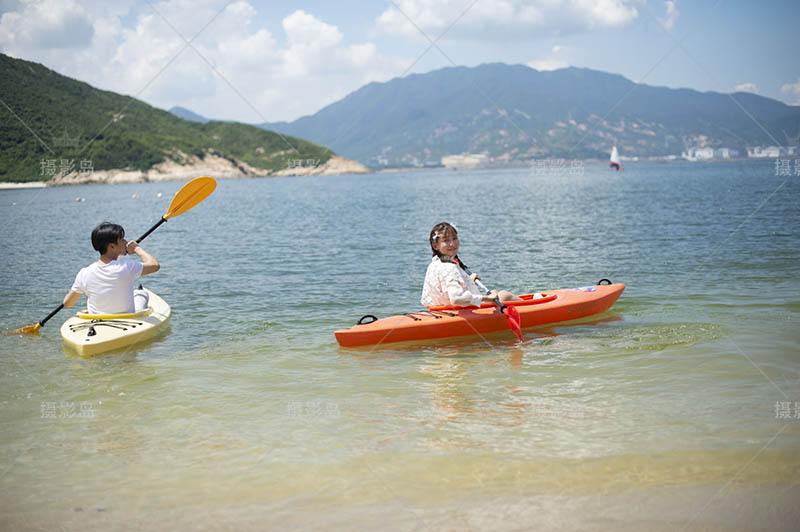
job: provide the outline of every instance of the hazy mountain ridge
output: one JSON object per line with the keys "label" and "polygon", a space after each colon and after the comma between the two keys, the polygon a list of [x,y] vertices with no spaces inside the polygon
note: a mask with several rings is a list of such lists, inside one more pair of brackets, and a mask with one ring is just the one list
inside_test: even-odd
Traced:
{"label": "hazy mountain ridge", "polygon": [[800,108],[750,93],[724,94],[637,84],[619,75],[574,67],[542,73],[526,66],[494,63],[473,67],[452,67],[380,83],[372,82],[318,112],[293,121],[262,124],[264,128],[303,137],[331,147],[339,153],[373,167],[439,163],[443,155],[463,153],[482,153],[499,160],[525,160],[549,157],[585,158],[606,157],[612,144],[616,141],[623,156],[660,156],[678,154],[690,147],[728,147],[743,150],[748,146],[781,143],[800,129]]}
{"label": "hazy mountain ridge", "polygon": [[195,113],[190,110],[180,106],[174,106],[168,110],[169,112],[179,117],[189,121],[201,123],[207,123],[211,120]]}

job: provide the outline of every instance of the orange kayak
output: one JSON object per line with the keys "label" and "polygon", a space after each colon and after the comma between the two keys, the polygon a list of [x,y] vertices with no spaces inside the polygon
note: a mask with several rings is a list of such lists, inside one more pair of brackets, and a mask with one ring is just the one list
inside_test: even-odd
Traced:
{"label": "orange kayak", "polygon": [[[494,304],[486,303],[479,307],[441,307],[364,322],[364,318],[375,318],[368,315],[360,319],[359,323],[347,329],[338,330],[334,333],[340,346],[352,347],[485,334],[509,329],[507,319]],[[522,328],[574,320],[605,312],[615,303],[625,288],[623,283],[590,286],[581,288],[553,290],[539,294],[528,294],[520,296],[524,301],[505,303],[518,309]]]}

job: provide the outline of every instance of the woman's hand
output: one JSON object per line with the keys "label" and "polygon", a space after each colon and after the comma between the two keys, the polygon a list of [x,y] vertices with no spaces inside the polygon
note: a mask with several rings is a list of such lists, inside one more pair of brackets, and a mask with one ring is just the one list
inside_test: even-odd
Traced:
{"label": "woman's hand", "polygon": [[478,280],[480,280],[480,278],[477,273],[473,273],[470,275],[470,279],[474,282]]}
{"label": "woman's hand", "polygon": [[483,301],[486,302],[492,302],[500,296],[496,290],[491,290],[489,294],[483,296]]}

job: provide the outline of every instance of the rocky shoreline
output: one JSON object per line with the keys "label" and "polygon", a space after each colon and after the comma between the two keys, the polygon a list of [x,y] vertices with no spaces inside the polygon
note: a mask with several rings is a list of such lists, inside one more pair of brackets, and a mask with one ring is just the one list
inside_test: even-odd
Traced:
{"label": "rocky shoreline", "polygon": [[254,167],[242,161],[215,153],[208,153],[202,158],[193,155],[181,154],[181,162],[169,159],[145,171],[137,170],[101,170],[89,172],[72,172],[68,174],[56,176],[46,182],[46,186],[62,186],[88,184],[108,184],[148,182],[176,181],[190,179],[204,174],[218,179],[252,177],[268,177],[324,175],[361,174],[373,173],[370,169],[354,161],[337,156],[332,157],[326,163],[318,165],[300,164],[275,172],[271,172]]}

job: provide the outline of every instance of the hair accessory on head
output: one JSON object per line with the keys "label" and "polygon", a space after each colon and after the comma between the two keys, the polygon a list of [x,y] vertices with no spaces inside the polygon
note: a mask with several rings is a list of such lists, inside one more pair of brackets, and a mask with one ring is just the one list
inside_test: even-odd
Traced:
{"label": "hair accessory on head", "polygon": [[[447,229],[446,229],[442,231],[441,232],[437,231],[432,235],[432,242],[436,242],[440,236],[444,236],[444,235],[447,231]],[[453,228],[456,232],[457,234],[458,230],[458,229],[455,224],[448,222],[442,222]]]}

